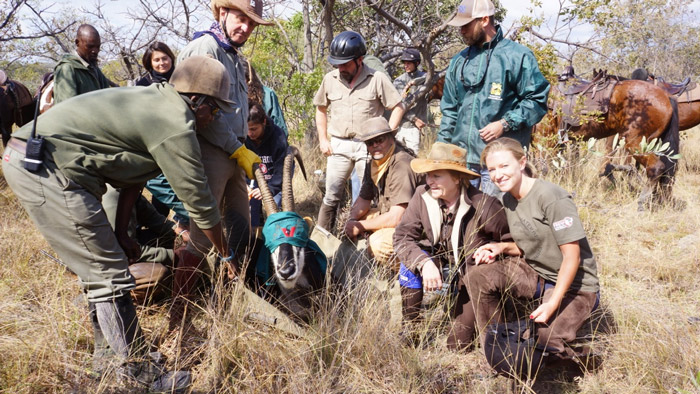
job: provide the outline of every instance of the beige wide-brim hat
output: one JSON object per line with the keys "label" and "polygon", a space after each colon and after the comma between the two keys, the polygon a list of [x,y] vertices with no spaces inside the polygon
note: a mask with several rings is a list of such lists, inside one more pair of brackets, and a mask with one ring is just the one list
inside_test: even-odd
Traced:
{"label": "beige wide-brim hat", "polygon": [[358,135],[357,134],[353,140],[356,142],[365,142],[380,135],[390,133],[395,134],[397,130],[392,130],[388,122],[385,118],[380,116],[381,117],[377,117],[371,118],[363,122],[360,129],[363,131],[363,134]]}
{"label": "beige wide-brim hat", "polygon": [[241,11],[252,20],[261,25],[274,25],[273,21],[267,21],[262,18],[263,4],[263,0],[211,0],[211,8],[215,19],[219,21],[220,8],[228,8],[237,9]]}
{"label": "beige wide-brim hat", "polygon": [[412,170],[416,173],[424,173],[437,170],[452,170],[461,172],[466,174],[471,178],[479,178],[480,175],[468,169],[466,165],[466,159],[467,151],[455,145],[439,142],[435,142],[431,148],[427,158],[423,159],[413,159],[410,163]]}
{"label": "beige wide-brim hat", "polygon": [[454,18],[449,21],[448,25],[460,27],[470,23],[472,20],[486,16],[491,16],[495,14],[495,7],[491,0],[464,0],[458,5],[457,13]]}

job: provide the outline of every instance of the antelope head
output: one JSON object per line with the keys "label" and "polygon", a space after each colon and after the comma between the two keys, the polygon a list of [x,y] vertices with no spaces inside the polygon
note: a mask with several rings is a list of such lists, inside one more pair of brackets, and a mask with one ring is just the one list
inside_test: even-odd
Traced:
{"label": "antelope head", "polygon": [[[271,252],[271,260],[273,264],[276,278],[281,288],[290,289],[300,286],[304,287],[308,286],[308,279],[304,277],[303,272],[308,259],[314,259],[313,253],[303,246],[295,236],[298,226],[306,226],[302,218],[297,215],[297,221],[292,220],[292,224],[280,229],[285,237],[289,238],[289,242],[275,242],[276,247]],[[305,179],[306,175],[299,150],[295,147],[290,146],[284,161],[282,191],[282,212],[294,212],[295,208],[292,187],[292,167],[295,156]],[[260,169],[256,167],[255,176],[262,195],[263,206],[269,217],[273,214],[280,212],[276,204]],[[266,223],[266,227],[270,225],[276,225],[273,223]],[[266,240],[266,246],[270,241]],[[308,235],[307,230],[303,233]]]}

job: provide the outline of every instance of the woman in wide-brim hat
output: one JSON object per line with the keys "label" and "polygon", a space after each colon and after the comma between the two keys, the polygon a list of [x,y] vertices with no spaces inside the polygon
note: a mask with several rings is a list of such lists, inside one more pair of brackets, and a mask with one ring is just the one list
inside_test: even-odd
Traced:
{"label": "woman in wide-brim hat", "polygon": [[461,281],[465,266],[473,263],[472,252],[485,243],[510,240],[506,217],[498,200],[481,192],[471,185],[469,180],[480,176],[466,167],[466,150],[454,145],[435,142],[427,158],[411,160],[411,167],[415,173],[426,173],[426,185],[417,188],[394,234],[394,249],[401,262],[399,275],[404,323],[404,332],[413,343],[418,338],[415,329],[420,320],[420,309],[424,293],[438,291],[456,296],[452,311],[454,322],[448,338],[448,346],[452,349],[468,349],[473,341],[475,332],[474,313],[465,286]]}

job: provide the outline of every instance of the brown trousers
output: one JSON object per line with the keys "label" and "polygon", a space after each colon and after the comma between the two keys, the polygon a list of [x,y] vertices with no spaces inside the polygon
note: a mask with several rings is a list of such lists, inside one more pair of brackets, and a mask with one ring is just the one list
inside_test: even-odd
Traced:
{"label": "brown trousers", "polygon": [[[490,324],[501,322],[503,318],[503,306],[509,297],[525,299],[532,299],[536,292],[539,281],[544,288],[544,282],[533,268],[521,258],[508,258],[494,263],[468,267],[465,282],[469,294],[475,309],[476,325],[481,333]],[[577,331],[589,317],[595,305],[597,294],[592,292],[576,291],[569,290],[564,297],[556,314],[550,318],[549,322],[544,324],[537,324],[537,340],[539,345],[555,353],[569,352],[564,344],[575,339]],[[552,296],[553,287],[544,290],[541,302],[545,302]]]}

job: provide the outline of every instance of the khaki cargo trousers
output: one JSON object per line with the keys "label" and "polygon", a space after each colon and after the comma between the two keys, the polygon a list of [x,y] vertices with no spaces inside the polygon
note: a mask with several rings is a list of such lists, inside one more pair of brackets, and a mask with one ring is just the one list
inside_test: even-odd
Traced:
{"label": "khaki cargo trousers", "polygon": [[128,260],[114,233],[101,204],[100,199],[76,183],[66,178],[56,166],[49,154],[45,154],[44,165],[37,173],[28,172],[23,166],[24,153],[8,146],[3,153],[3,174],[8,184],[39,230],[67,268],[78,276],[81,287],[85,290],[89,302],[105,302],[128,294],[134,286],[134,280],[128,270]]}

